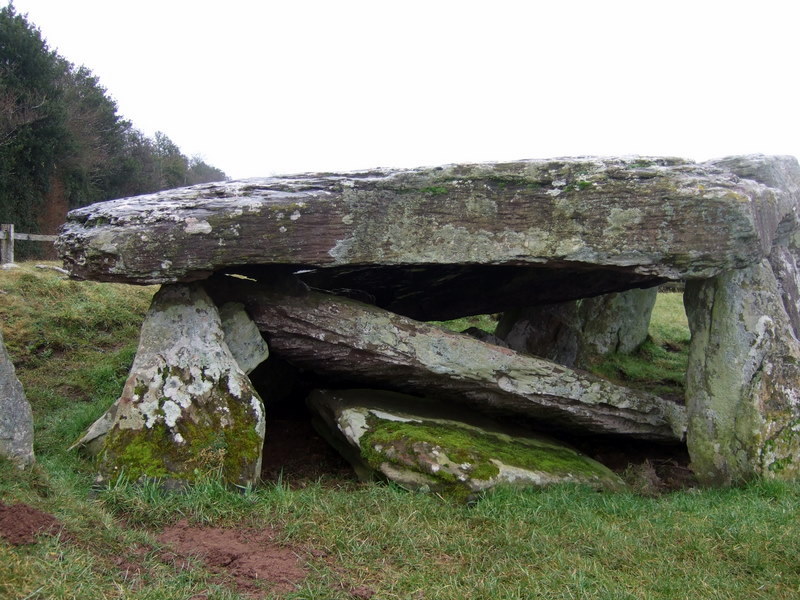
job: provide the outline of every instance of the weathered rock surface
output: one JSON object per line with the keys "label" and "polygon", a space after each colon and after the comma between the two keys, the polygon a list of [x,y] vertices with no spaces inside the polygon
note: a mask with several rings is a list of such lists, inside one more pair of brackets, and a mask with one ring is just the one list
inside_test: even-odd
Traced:
{"label": "weathered rock surface", "polygon": [[317,428],[340,449],[363,479],[370,479],[375,472],[409,489],[465,498],[500,484],[539,486],[556,483],[581,483],[601,489],[617,489],[625,487],[620,478],[604,466],[553,440],[523,433],[433,401],[376,390],[352,390],[336,391],[316,390],[307,401],[320,417]]}
{"label": "weathered rock surface", "polygon": [[684,297],[692,333],[686,393],[689,422],[687,442],[695,472],[701,483],[726,485],[760,477],[795,478],[800,472],[800,345],[793,334],[791,324],[780,297],[778,285],[769,263],[765,258],[760,265],[728,272],[710,280],[687,283]]}
{"label": "weathered rock surface", "polygon": [[[770,188],[737,177],[725,169],[676,159],[644,158],[614,159],[588,158],[437,167],[402,171],[383,170],[345,174],[312,174],[206,185],[102,203],[71,211],[57,244],[66,266],[74,276],[105,281],[156,283],[198,280],[224,268],[255,276],[280,271],[311,270],[301,276],[314,287],[330,290],[348,289],[391,311],[427,321],[573,299],[655,285],[667,279],[703,278],[758,262],[772,246],[772,221],[781,222],[783,206]],[[770,218],[761,219],[756,212],[770,206]]]}
{"label": "weathered rock surface", "polygon": [[741,177],[756,181],[776,190],[776,208],[760,207],[758,212],[767,223],[767,227],[775,227],[776,233],[768,258],[777,281],[784,306],[792,324],[795,337],[800,338],[800,273],[797,262],[800,257],[800,233],[798,227],[800,200],[800,165],[794,157],[780,156],[749,155],[730,157],[713,161],[714,165],[728,170]]}
{"label": "weathered rock surface", "polygon": [[229,302],[219,308],[219,314],[225,342],[238,365],[245,373],[249,374],[269,357],[269,349],[258,328],[246,312],[243,304],[235,302]]}
{"label": "weathered rock surface", "polygon": [[2,332],[0,330],[0,454],[13,461],[23,467],[32,464],[35,460],[33,445],[33,424],[31,407],[26,398],[21,384],[17,377],[14,366],[5,348]]}
{"label": "weathered rock surface", "polygon": [[94,445],[101,455],[102,470],[110,479],[122,472],[134,480],[142,476],[173,479],[193,479],[200,473],[218,471],[226,481],[241,485],[254,483],[259,476],[265,427],[263,403],[226,345],[217,308],[198,284],[165,286],[157,293],[143,325],[137,354],[121,396],[105,415],[96,422],[76,445]]}
{"label": "weathered rock surface", "polygon": [[340,380],[357,381],[362,386],[388,387],[422,395],[429,393],[488,412],[522,415],[557,428],[587,433],[628,435],[643,439],[674,441],[683,439],[685,424],[685,413],[683,407],[654,396],[620,387],[599,378],[546,361],[482,342],[469,336],[445,331],[354,300],[297,288],[291,291],[279,290],[228,277],[210,280],[206,287],[219,303],[228,295],[238,298],[267,337],[272,351],[296,365]]}
{"label": "weathered rock surface", "polygon": [[517,351],[539,356],[566,366],[586,368],[594,357],[618,353],[632,353],[647,339],[649,322],[658,292],[657,287],[644,290],[636,289],[553,305],[543,305],[505,312],[498,324],[495,334],[511,348]]}

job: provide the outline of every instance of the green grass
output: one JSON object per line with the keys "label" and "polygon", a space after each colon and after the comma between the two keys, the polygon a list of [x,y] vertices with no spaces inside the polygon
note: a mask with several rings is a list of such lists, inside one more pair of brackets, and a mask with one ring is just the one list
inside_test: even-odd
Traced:
{"label": "green grass", "polygon": [[[153,289],[71,282],[26,266],[22,272],[0,272],[0,322],[34,409],[38,466],[22,472],[0,459],[0,502],[24,502],[57,516],[66,526],[61,537],[44,537],[33,546],[13,547],[0,540],[0,599],[141,599],[204,598],[216,600],[243,598],[198,562],[186,569],[164,560],[157,536],[163,527],[185,518],[191,523],[243,528],[276,527],[280,540],[296,548],[310,575],[284,599],[350,600],[352,589],[365,585],[381,600],[518,599],[792,599],[800,596],[800,518],[800,485],[796,483],[757,483],[738,489],[676,492],[653,498],[627,493],[598,493],[581,487],[558,486],[540,490],[499,489],[470,507],[376,483],[342,486],[318,483],[294,490],[283,484],[233,492],[210,478],[186,492],[169,494],[154,484],[133,485],[122,478],[110,489],[92,490],[93,466],[66,449],[77,433],[118,396],[135,346],[137,331]],[[669,314],[659,309],[651,334],[656,346],[677,342]],[[140,563],[139,572],[120,570],[113,561],[121,555]]]}
{"label": "green grass", "polygon": [[688,323],[683,304],[683,296],[679,293],[660,293],[658,297],[653,311],[647,339],[637,351],[630,355],[620,354],[608,356],[600,360],[592,366],[592,371],[597,374],[626,386],[651,392],[663,396],[683,400],[690,339]]}
{"label": "green grass", "polygon": [[497,319],[495,315],[476,315],[474,316],[464,317],[447,321],[431,321],[430,324],[449,330],[460,333],[469,328],[474,327],[493,334],[497,324]]}

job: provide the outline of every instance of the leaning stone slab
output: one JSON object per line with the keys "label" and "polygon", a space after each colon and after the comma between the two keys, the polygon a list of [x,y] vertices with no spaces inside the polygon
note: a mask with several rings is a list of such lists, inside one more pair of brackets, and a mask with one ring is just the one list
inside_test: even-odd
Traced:
{"label": "leaning stone slab", "polygon": [[657,296],[657,287],[644,290],[636,289],[552,305],[537,306],[514,310],[504,313],[498,324],[495,334],[511,348],[517,351],[539,356],[570,367],[586,368],[595,357],[618,353],[627,354],[634,352],[647,338],[649,322]]}
{"label": "leaning stone slab", "polygon": [[220,277],[207,281],[206,287],[219,303],[229,296],[240,300],[268,339],[271,351],[298,366],[341,380],[358,382],[363,386],[387,388],[424,395],[431,394],[490,413],[516,414],[562,429],[587,433],[630,435],[642,439],[676,441],[684,438],[685,414],[683,407],[654,396],[620,387],[602,379],[543,360],[479,341],[469,336],[450,332],[354,300],[311,291],[303,288],[271,288],[229,277]]}
{"label": "leaning stone slab", "polygon": [[165,285],[156,295],[142,327],[139,348],[121,396],[106,414],[97,421],[76,445],[92,445],[100,453],[102,474],[111,479],[123,473],[133,480],[142,477],[191,480],[201,473],[218,472],[228,482],[240,485],[253,484],[259,477],[265,426],[263,403],[226,345],[217,308],[199,285]]}
{"label": "leaning stone slab", "polygon": [[684,297],[692,335],[687,375],[688,447],[694,471],[702,483],[723,485],[735,484],[758,477],[792,479],[800,475],[800,348],[778,291],[778,283],[766,258],[760,265],[725,273],[711,280],[687,283]]}
{"label": "leaning stone slab", "polygon": [[35,461],[33,446],[33,424],[31,407],[24,394],[23,388],[16,375],[14,366],[5,348],[2,332],[0,330],[0,454],[23,467],[30,465]]}
{"label": "leaning stone slab", "polygon": [[476,415],[470,415],[430,400],[375,390],[315,390],[308,399],[309,406],[319,415],[318,427],[323,435],[332,441],[354,465],[362,479],[371,479],[370,475],[377,474],[411,490],[436,493],[457,498],[466,498],[499,485],[542,486],[557,483],[579,483],[602,489],[619,489],[625,486],[618,476],[601,464],[553,440],[505,427]]}
{"label": "leaning stone slab", "polygon": [[[74,277],[145,284],[199,280],[225,268],[254,276],[269,270],[313,271],[302,275],[314,288],[353,290],[392,311],[428,321],[520,306],[559,302],[593,295],[656,285],[667,279],[703,278],[758,262],[772,245],[773,230],[755,214],[759,207],[774,204],[771,188],[738,177],[722,168],[676,159],[634,157],[561,159],[487,164],[462,164],[407,170],[381,170],[339,174],[309,174],[203,185],[97,204],[71,211],[57,243],[66,267]],[[430,306],[452,306],[450,314],[435,312]],[[471,293],[479,284],[483,294]],[[504,298],[509,306],[496,306]]]}

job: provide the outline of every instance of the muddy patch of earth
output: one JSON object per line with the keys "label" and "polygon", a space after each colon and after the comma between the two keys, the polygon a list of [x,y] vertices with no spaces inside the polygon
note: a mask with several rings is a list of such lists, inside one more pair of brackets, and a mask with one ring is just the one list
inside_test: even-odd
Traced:
{"label": "muddy patch of earth", "polygon": [[49,514],[22,503],[11,505],[6,505],[0,502],[0,537],[13,545],[21,545],[37,543],[36,536],[41,534],[56,535],[62,530],[63,526],[56,518]]}
{"label": "muddy patch of earth", "polygon": [[275,541],[275,531],[271,529],[259,530],[193,526],[183,520],[164,530],[157,540],[173,549],[162,554],[162,558],[179,568],[189,568],[191,559],[196,559],[203,563],[208,570],[229,580],[231,584],[239,593],[255,599],[264,597],[268,592],[280,594],[292,591],[306,578],[307,572],[297,550]]}

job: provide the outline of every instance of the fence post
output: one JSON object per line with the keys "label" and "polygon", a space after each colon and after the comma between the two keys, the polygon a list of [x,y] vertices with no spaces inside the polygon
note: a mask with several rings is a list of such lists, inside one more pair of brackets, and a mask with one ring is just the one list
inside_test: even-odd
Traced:
{"label": "fence post", "polygon": [[14,224],[0,224],[0,231],[3,235],[0,241],[0,262],[3,264],[14,263]]}

